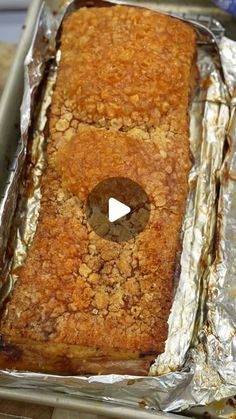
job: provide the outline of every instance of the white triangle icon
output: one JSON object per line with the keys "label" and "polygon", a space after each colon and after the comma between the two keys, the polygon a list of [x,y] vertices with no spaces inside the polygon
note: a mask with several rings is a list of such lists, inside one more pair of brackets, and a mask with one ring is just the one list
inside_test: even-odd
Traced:
{"label": "white triangle icon", "polygon": [[119,201],[114,198],[109,198],[108,205],[108,217],[110,222],[113,222],[126,215],[131,212],[131,208]]}

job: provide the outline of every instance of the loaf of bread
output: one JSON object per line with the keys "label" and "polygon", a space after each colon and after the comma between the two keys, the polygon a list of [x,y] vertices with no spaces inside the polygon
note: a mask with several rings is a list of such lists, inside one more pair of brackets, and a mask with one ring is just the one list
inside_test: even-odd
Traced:
{"label": "loaf of bread", "polygon": [[[0,366],[24,370],[58,372],[73,374],[120,373],[147,374],[152,360],[163,351],[168,331],[168,318],[171,308],[175,280],[178,276],[179,256],[181,252],[181,229],[188,191],[188,175],[191,165],[188,108],[196,77],[196,45],[195,34],[191,26],[177,19],[140,8],[124,6],[83,8],[72,13],[64,20],[61,37],[61,59],[49,119],[49,132],[47,148],[48,165],[43,177],[40,216],[36,232],[25,263],[17,272],[18,280],[1,320]],[[98,236],[90,227],[85,217],[85,205],[88,194],[101,180],[122,175],[140,184],[149,196],[151,207],[150,219],[145,229],[133,239],[119,243],[108,241]]]}

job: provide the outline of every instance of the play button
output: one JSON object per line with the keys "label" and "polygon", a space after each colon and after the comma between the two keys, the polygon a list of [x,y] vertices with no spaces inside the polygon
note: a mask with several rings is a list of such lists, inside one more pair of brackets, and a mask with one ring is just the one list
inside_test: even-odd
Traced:
{"label": "play button", "polygon": [[150,205],[148,197],[143,188],[135,182],[128,178],[120,177],[113,177],[105,180],[97,184],[93,190],[89,194],[86,205],[86,214],[87,220],[90,226],[95,233],[104,239],[119,242],[127,241],[133,238],[145,228],[148,222],[150,213]]}
{"label": "play button", "polygon": [[114,198],[110,198],[108,202],[109,207],[108,216],[110,222],[114,222],[131,212],[131,208],[119,201]]}

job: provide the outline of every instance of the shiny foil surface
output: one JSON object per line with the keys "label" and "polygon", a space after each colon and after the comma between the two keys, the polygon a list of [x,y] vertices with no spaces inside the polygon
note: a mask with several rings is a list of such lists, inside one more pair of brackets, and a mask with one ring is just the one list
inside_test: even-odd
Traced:
{"label": "shiny foil surface", "polygon": [[[142,405],[148,409],[159,409],[167,411],[180,411],[195,405],[206,403],[236,394],[236,260],[236,109],[236,43],[226,38],[217,46],[213,35],[193,19],[192,23],[198,33],[198,53],[197,62],[200,75],[199,86],[190,108],[190,147],[195,161],[189,176],[190,190],[182,229],[183,249],[181,259],[181,273],[169,320],[169,333],[164,354],[160,355],[152,366],[148,377],[113,375],[102,375],[89,377],[52,375],[28,372],[0,371],[0,385],[9,387],[50,389],[68,394],[132,406]],[[14,223],[15,227],[10,239],[14,246],[14,254],[10,261],[3,258],[2,262],[5,279],[1,292],[1,303],[9,294],[18,278],[11,272],[24,262],[36,228],[40,207],[41,194],[40,189],[41,179],[45,164],[47,110],[50,105],[61,51],[56,51],[56,35],[63,17],[71,1],[58,2],[58,8],[53,10],[44,4],[41,10],[32,44],[25,62],[25,89],[21,112],[21,146],[17,158],[18,168],[12,180],[11,189],[15,193],[20,189],[20,198]],[[27,152],[34,163],[29,180],[32,194],[25,193],[24,182],[19,182]],[[9,210],[10,194],[6,194],[0,217],[1,226]],[[36,107],[37,89],[42,80],[44,86],[40,106]],[[2,234],[0,239],[5,245],[8,238]],[[111,3],[136,4],[133,2],[117,2]],[[76,8],[81,4],[77,0]]]}

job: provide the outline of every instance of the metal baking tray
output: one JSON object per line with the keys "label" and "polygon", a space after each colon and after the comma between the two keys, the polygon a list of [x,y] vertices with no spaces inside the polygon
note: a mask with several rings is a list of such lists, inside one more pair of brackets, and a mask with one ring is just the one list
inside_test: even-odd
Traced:
{"label": "metal baking tray", "polygon": [[[27,16],[25,27],[9,77],[0,104],[0,165],[1,169],[0,174],[0,205],[5,193],[6,189],[9,185],[9,179],[12,173],[15,169],[15,158],[20,137],[19,130],[19,112],[23,91],[23,61],[31,41],[34,28],[42,0],[33,0]],[[93,413],[99,415],[108,415],[110,418],[115,417],[133,418],[172,417],[183,417],[183,416],[158,412],[146,411],[142,409],[125,407],[111,403],[103,403],[55,392],[43,391],[41,388],[36,391],[31,389],[28,390],[0,387],[0,398],[25,401],[79,410],[88,413]],[[227,14],[213,7],[211,3],[206,0],[202,1],[202,6],[196,6],[195,1],[193,0],[188,1],[187,6],[185,1],[170,1],[166,0],[162,2],[156,1],[145,3],[157,6],[158,10],[165,12],[170,12],[175,15],[181,15],[192,20],[196,20],[205,25],[214,32],[215,36],[219,39],[223,36],[226,28],[229,36],[236,39],[236,25]],[[189,416],[205,416],[206,412],[210,412],[211,417],[219,417],[219,401],[217,406],[212,405],[209,410],[205,407],[200,409],[196,408],[184,413]],[[47,0],[56,9],[61,0]],[[220,411],[222,411],[229,405],[227,401],[222,402]],[[228,409],[227,415],[232,414],[232,409]],[[218,21],[219,17],[223,21],[223,25]]]}
{"label": "metal baking tray", "polygon": [[11,170],[14,170],[14,155],[16,154],[20,133],[19,129],[20,109],[21,101],[22,101],[24,77],[23,72],[23,64],[26,53],[30,45],[39,9],[42,3],[42,0],[34,0],[29,9],[25,24],[22,30],[22,34],[12,67],[0,101],[0,169],[0,199],[2,198],[4,193]]}

